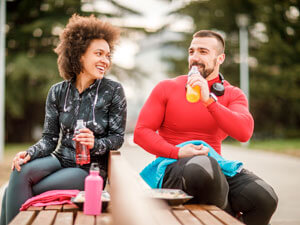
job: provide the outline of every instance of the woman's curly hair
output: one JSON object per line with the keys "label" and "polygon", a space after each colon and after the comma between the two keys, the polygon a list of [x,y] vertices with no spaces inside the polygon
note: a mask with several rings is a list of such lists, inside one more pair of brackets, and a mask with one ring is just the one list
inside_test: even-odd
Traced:
{"label": "woman's curly hair", "polygon": [[93,15],[86,17],[81,16],[74,14],[70,19],[63,32],[60,36],[60,42],[54,51],[58,54],[58,58],[57,62],[61,78],[62,77],[66,80],[70,80],[76,77],[82,71],[81,56],[85,53],[91,42],[95,39],[104,39],[108,44],[112,53],[115,44],[119,37],[120,33],[120,29],[111,25],[110,23],[102,21],[98,19]]}

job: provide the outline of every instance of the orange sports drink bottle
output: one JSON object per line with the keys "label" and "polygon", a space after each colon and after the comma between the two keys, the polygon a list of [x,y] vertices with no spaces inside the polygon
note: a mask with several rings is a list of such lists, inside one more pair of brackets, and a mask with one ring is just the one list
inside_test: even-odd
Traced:
{"label": "orange sports drink bottle", "polygon": [[[187,85],[186,98],[188,102],[194,103],[199,101],[201,97],[201,90],[199,86],[196,86],[192,87],[189,85]],[[197,66],[192,66],[192,67],[188,74],[188,77],[192,75],[193,74],[199,74],[200,76],[200,73],[197,68]]]}

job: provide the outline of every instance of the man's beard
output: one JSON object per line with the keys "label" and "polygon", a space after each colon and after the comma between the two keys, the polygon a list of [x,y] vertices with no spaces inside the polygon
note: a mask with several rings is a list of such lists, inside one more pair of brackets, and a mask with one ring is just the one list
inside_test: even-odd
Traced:
{"label": "man's beard", "polygon": [[200,74],[205,78],[206,78],[213,72],[216,65],[216,59],[214,59],[213,63],[213,67],[210,68],[206,68],[204,64],[202,63],[195,62],[191,64],[190,68],[190,70],[192,66],[199,66],[202,68],[200,69],[199,70]]}

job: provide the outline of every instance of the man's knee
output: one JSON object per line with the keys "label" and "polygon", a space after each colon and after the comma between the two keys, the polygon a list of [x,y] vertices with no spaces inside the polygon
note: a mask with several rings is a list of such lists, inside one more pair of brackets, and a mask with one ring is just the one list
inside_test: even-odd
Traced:
{"label": "man's knee", "polygon": [[222,173],[218,164],[216,160],[210,157],[204,156],[196,156],[189,160],[186,164],[183,171],[183,185],[186,192],[194,197],[192,202],[199,203],[208,204],[212,204],[216,205],[221,208],[225,208],[227,204],[227,199],[228,191],[229,187],[224,175]]}
{"label": "man's knee", "polygon": [[251,183],[246,186],[243,191],[243,195],[249,199],[251,200],[253,205],[256,210],[261,212],[267,216],[271,217],[272,215],[275,211],[277,207],[278,202],[278,198],[272,187],[262,180],[258,179]]}
{"label": "man's knee", "polygon": [[272,215],[275,211],[277,207],[278,202],[278,198],[272,187],[262,180],[256,180],[255,183],[261,188],[260,191],[257,191],[254,197],[256,198],[254,198],[256,201],[256,206],[260,208],[265,212],[270,215]]}
{"label": "man's knee", "polygon": [[216,160],[210,157],[206,156],[196,156],[192,158],[186,163],[186,164],[183,171],[183,176],[185,184],[191,186],[197,186],[198,189],[201,186],[207,188],[211,187],[211,186],[215,185],[217,175],[216,172],[217,171],[219,166]]}

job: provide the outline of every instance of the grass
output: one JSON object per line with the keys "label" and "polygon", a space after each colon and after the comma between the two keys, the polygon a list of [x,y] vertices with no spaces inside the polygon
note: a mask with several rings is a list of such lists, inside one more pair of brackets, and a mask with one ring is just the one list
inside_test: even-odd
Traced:
{"label": "grass", "polygon": [[13,144],[6,144],[5,146],[5,150],[4,154],[10,156],[8,155],[14,154],[20,151],[24,151],[28,149],[32,144],[33,143],[19,143],[21,144],[15,143],[11,143]]}
{"label": "grass", "polygon": [[[289,155],[300,157],[300,139],[274,139],[262,140],[258,140],[252,139],[254,140],[250,140],[249,145],[248,147],[251,149],[255,149],[269,151],[286,154]],[[229,140],[225,142],[228,144],[239,145],[240,143],[236,141]]]}
{"label": "grass", "polygon": [[12,161],[17,152],[26,150],[32,144],[30,143],[23,143],[21,144],[6,144],[5,147],[3,160],[0,163],[0,186],[6,182],[8,181],[11,170],[11,167]]}

